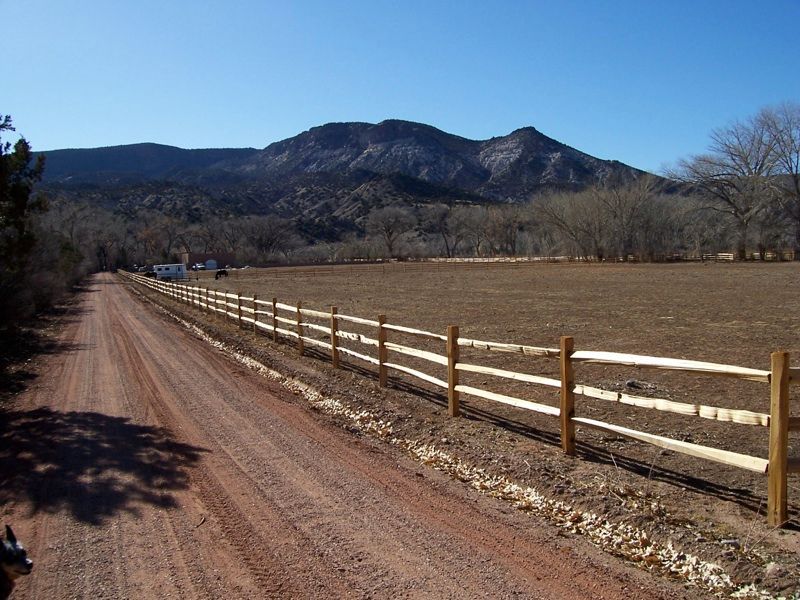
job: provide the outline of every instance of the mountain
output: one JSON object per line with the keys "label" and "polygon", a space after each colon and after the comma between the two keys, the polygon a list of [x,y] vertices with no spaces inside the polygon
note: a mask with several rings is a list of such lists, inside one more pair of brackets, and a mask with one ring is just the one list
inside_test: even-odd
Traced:
{"label": "mountain", "polygon": [[259,152],[253,148],[236,149],[199,149],[187,150],[170,146],[151,143],[136,144],[88,149],[67,149],[42,152],[46,159],[45,182],[56,183],[87,183],[110,184],[123,182],[159,179],[171,179],[181,172],[192,169],[203,169],[228,160],[240,160]]}
{"label": "mountain", "polygon": [[506,136],[476,141],[449,134],[428,125],[398,120],[388,120],[377,124],[361,123],[335,123],[313,128],[292,138],[275,143],[235,164],[228,165],[229,169],[245,177],[278,177],[300,173],[343,173],[360,170],[387,175],[398,173],[433,184],[462,190],[499,200],[522,200],[544,188],[579,189],[611,177],[629,180],[640,176],[643,172],[618,162],[600,160],[550,138],[531,127],[519,129]]}
{"label": "mountain", "polygon": [[600,160],[546,136],[532,127],[521,128],[507,135],[480,141],[463,138],[424,124],[391,119],[377,124],[355,122],[325,124],[259,150],[250,148],[189,150],[149,143],[104,148],[47,151],[44,185],[53,194],[70,199],[79,199],[133,216],[140,207],[182,215],[195,222],[209,215],[276,214],[293,219],[312,232],[335,229],[320,235],[327,240],[359,225],[373,208],[394,204],[413,206],[429,203],[470,203],[525,202],[543,190],[577,190],[608,180],[623,182],[638,178],[645,173],[616,161]]}

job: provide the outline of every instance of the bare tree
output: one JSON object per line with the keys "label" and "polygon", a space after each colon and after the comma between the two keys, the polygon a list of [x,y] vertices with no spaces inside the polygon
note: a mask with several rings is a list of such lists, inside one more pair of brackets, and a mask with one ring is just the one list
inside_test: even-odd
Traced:
{"label": "bare tree", "polygon": [[556,230],[573,246],[575,254],[587,259],[594,258],[600,261],[605,259],[608,248],[610,227],[607,212],[596,194],[591,191],[574,193],[559,193],[544,197],[534,204],[535,214],[539,222]]}
{"label": "bare tree", "polygon": [[138,224],[136,238],[148,260],[171,260],[180,243],[180,237],[188,227],[187,223],[175,217],[153,210],[144,209],[135,213]]}
{"label": "bare tree", "polygon": [[746,259],[748,232],[751,223],[768,204],[772,198],[770,177],[777,171],[773,140],[763,119],[753,118],[743,122],[736,122],[729,126],[714,130],[711,135],[711,145],[707,154],[692,157],[681,161],[676,169],[670,175],[694,187],[708,201],[708,208],[724,213],[734,220],[737,228],[736,253],[738,259]]}
{"label": "bare tree", "polygon": [[771,141],[777,168],[776,175],[772,181],[778,191],[781,206],[786,214],[791,220],[794,229],[793,246],[795,260],[800,260],[800,104],[787,102],[774,107],[766,108],[759,113],[758,118],[767,131]]}
{"label": "bare tree", "polygon": [[273,215],[253,217],[247,220],[242,229],[245,238],[255,252],[258,261],[267,261],[273,258],[277,254],[281,254],[286,258],[295,249],[299,246],[299,240],[292,224],[289,220]]}
{"label": "bare tree", "polygon": [[398,242],[401,236],[412,230],[417,223],[415,216],[407,209],[397,206],[387,206],[370,212],[367,218],[366,228],[368,233],[378,236],[383,240],[390,257],[396,257]]}
{"label": "bare tree", "polygon": [[[465,227],[463,221],[463,211],[458,210],[461,208],[446,204],[436,204],[425,207],[422,211],[421,218],[422,229],[427,233],[437,236],[441,242],[440,246],[445,256],[449,258],[455,255],[465,236]],[[438,255],[443,254],[439,251]]]}
{"label": "bare tree", "polygon": [[615,254],[625,260],[634,254],[637,236],[642,226],[643,213],[653,201],[658,187],[655,178],[648,176],[643,176],[633,181],[611,185],[607,184],[601,187],[595,186],[589,190],[599,207],[606,213],[610,228],[609,248],[613,250]]}
{"label": "bare tree", "polygon": [[216,222],[223,251],[235,254],[239,252],[245,239],[245,227],[247,223],[247,218],[240,217],[233,219],[220,219]]}
{"label": "bare tree", "polygon": [[687,202],[686,198],[675,196],[657,196],[650,198],[641,208],[637,217],[637,222],[633,252],[639,259],[653,262],[667,259],[674,254],[685,254],[688,248],[686,232],[687,214],[685,206]]}
{"label": "bare tree", "polygon": [[788,217],[781,204],[772,204],[760,213],[753,226],[753,236],[760,259],[766,261],[768,252],[772,252],[777,256],[782,256],[782,249],[790,245],[788,233],[793,231],[788,222]]}
{"label": "bare tree", "polygon": [[732,222],[726,219],[720,220],[717,213],[707,210],[707,200],[695,197],[689,197],[683,203],[683,208],[679,213],[679,217],[683,222],[683,240],[689,253],[701,258],[706,254],[719,252],[730,248],[734,238],[734,233],[732,229]]}
{"label": "bare tree", "polygon": [[459,227],[463,229],[464,238],[471,248],[472,252],[475,256],[482,256],[484,247],[486,246],[487,234],[486,225],[488,212],[485,206],[464,206],[454,209],[454,219],[456,219]]}
{"label": "bare tree", "polygon": [[487,212],[487,217],[485,225],[485,233],[493,255],[516,255],[518,251],[518,237],[520,232],[527,220],[526,212],[522,206],[518,205],[491,206]]}

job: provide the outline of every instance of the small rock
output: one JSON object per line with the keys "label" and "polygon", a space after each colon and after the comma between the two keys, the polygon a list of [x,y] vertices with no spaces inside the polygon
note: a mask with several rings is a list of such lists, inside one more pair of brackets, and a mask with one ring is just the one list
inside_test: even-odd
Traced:
{"label": "small rock", "polygon": [[764,574],[765,579],[779,578],[784,576],[787,573],[785,568],[778,564],[773,562],[767,564]]}
{"label": "small rock", "polygon": [[735,549],[740,549],[740,543],[738,540],[734,539],[722,539],[720,542],[721,544],[729,546]]}

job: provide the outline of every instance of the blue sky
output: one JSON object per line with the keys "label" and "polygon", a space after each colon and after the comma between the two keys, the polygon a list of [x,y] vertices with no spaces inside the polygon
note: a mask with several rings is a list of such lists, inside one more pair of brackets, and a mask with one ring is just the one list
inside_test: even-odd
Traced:
{"label": "blue sky", "polygon": [[739,0],[607,1],[355,1],[0,0],[4,62],[0,75],[0,114],[12,114],[16,128],[37,150],[102,146],[150,141],[188,148],[263,146],[331,121],[378,122],[389,117],[419,121],[465,137],[484,140],[529,125],[556,139],[595,156],[654,171],[707,147],[709,130],[756,113],[763,106],[787,100],[800,101],[800,35],[800,0],[749,2]]}

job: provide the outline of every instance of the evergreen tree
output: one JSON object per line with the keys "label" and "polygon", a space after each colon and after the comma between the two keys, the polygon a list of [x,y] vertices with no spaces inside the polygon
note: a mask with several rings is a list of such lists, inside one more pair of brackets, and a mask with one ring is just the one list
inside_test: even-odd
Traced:
{"label": "evergreen tree", "polygon": [[36,241],[32,225],[32,216],[46,210],[46,203],[41,195],[34,193],[34,186],[41,178],[45,162],[41,155],[34,161],[30,144],[22,137],[13,145],[9,142],[3,142],[2,134],[14,130],[10,116],[0,114],[0,325],[4,325],[20,314],[23,303],[21,301],[30,256]]}

